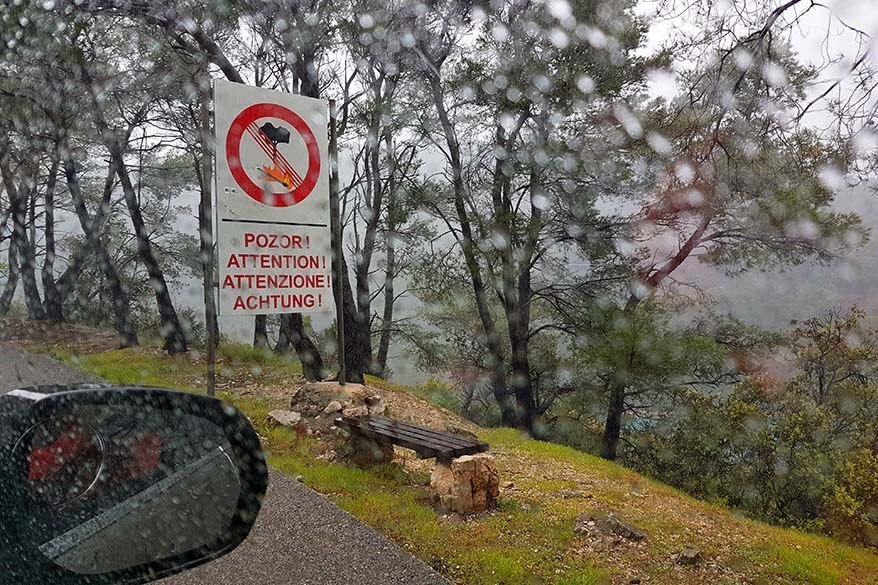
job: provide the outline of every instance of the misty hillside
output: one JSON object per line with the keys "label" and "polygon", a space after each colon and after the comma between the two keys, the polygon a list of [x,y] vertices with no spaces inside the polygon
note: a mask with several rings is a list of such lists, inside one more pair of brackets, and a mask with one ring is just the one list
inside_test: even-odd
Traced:
{"label": "misty hillside", "polygon": [[878,312],[878,247],[875,238],[878,233],[878,197],[864,189],[840,194],[835,206],[840,211],[851,211],[859,214],[864,224],[871,232],[871,240],[859,249],[829,265],[807,263],[781,271],[753,271],[731,277],[701,262],[691,261],[681,268],[680,281],[696,283],[714,302],[713,310],[718,313],[728,313],[747,322],[773,329],[785,328],[794,319],[805,319],[833,307],[846,307],[856,304],[873,318]]}

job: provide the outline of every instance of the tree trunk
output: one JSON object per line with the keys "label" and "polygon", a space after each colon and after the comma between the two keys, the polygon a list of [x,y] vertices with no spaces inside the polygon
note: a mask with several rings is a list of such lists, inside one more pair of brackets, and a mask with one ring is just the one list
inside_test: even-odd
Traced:
{"label": "tree trunk", "polygon": [[[114,186],[115,174],[111,166],[105,179],[101,202],[93,217],[89,218],[88,213],[84,206],[76,211],[81,226],[83,220],[92,227],[86,234],[86,242],[75,250],[68,262],[68,266],[56,282],[59,300],[62,308],[72,291],[79,274],[86,262],[90,253],[94,249],[88,236],[93,235],[98,245],[103,245],[102,239],[105,227],[105,219],[110,210],[110,202]],[[70,181],[66,174],[68,166],[75,181],[75,194],[71,189],[71,196],[74,202],[74,207],[84,200],[83,200],[72,158],[65,158],[65,176],[68,182],[68,190]]]}
{"label": "tree trunk", "polygon": [[12,223],[10,250],[15,249],[18,276],[21,280],[29,319],[34,320],[40,320],[45,319],[45,315],[37,286],[35,272],[35,252],[31,245],[27,232],[27,219],[29,195],[25,193],[24,186],[16,185],[7,161],[4,155],[0,152],[0,172],[4,186],[9,197]]}
{"label": "tree trunk", "polygon": [[318,381],[323,378],[324,370],[324,363],[317,347],[305,333],[304,320],[300,313],[282,315],[278,341],[274,350],[280,353],[288,351],[290,346],[294,348],[300,360],[305,378],[310,381]]}
{"label": "tree trunk", "polygon": [[[124,198],[134,229],[138,255],[148,274],[151,287],[153,288],[160,319],[159,332],[164,341],[163,349],[172,354],[187,351],[187,341],[171,298],[169,289],[160,266],[153,250],[137,196],[124,160],[124,144],[108,125],[96,93],[96,88],[93,78],[85,65],[81,63],[80,70],[82,80],[90,92],[92,111],[96,127],[103,139],[110,156],[110,164],[121,183]],[[143,104],[140,112],[132,116],[136,121],[145,113],[147,106]],[[133,128],[133,122],[129,127],[124,140],[127,141]]]}
{"label": "tree trunk", "polygon": [[52,322],[60,322],[64,320],[63,311],[63,303],[56,284],[54,269],[54,263],[56,254],[54,208],[54,196],[60,159],[56,155],[51,167],[47,183],[44,201],[45,225],[45,254],[41,273],[44,295],[45,311],[48,320]]}
{"label": "tree trunk", "polygon": [[[509,322],[511,349],[511,368],[512,372],[510,384],[514,401],[514,406],[518,424],[514,426],[527,429],[530,433],[534,432],[534,422],[538,414],[537,406],[534,394],[533,383],[530,376],[529,353],[527,329],[522,323],[523,319],[519,316],[518,322]],[[522,312],[520,306],[517,311]]]}
{"label": "tree trunk", "polygon": [[[511,176],[505,170],[505,160],[498,157],[495,161],[491,194],[492,198],[495,233],[504,235],[508,244],[500,251],[501,265],[501,288],[498,292],[507,322],[511,354],[510,400],[504,415],[504,422],[534,432],[534,420],[538,414],[529,362],[529,340],[531,288],[530,263],[534,247],[528,244],[522,249],[516,249],[512,231],[514,211],[509,196]],[[496,147],[504,150],[511,149],[516,139],[517,129],[508,135],[502,125],[497,125],[495,141]],[[527,255],[517,259],[517,252],[524,251]]]}
{"label": "tree trunk", "polygon": [[[66,180],[76,214],[86,238],[88,248],[95,253],[99,268],[106,279],[113,302],[115,321],[115,328],[122,348],[138,345],[137,335],[130,318],[130,298],[121,280],[117,267],[101,239],[103,228],[103,219],[107,210],[105,202],[95,214],[95,218],[90,218],[82,194],[72,155],[68,153],[63,164]],[[105,195],[112,190],[112,172],[108,177],[110,185],[105,187]],[[68,284],[64,287],[68,293],[73,284]]]}
{"label": "tree trunk", "polygon": [[134,229],[138,254],[146,269],[153,289],[160,318],[160,333],[164,341],[163,349],[171,354],[187,352],[187,341],[171,298],[169,289],[152,247],[149,235],[135,191],[123,159],[122,151],[119,144],[113,142],[110,146],[112,160],[114,161],[116,173],[120,180],[124,197]]}
{"label": "tree trunk", "polygon": [[0,299],[0,316],[7,314],[9,312],[16,288],[18,283],[19,275],[17,253],[14,237],[10,237],[7,259],[8,267],[8,274]]}
{"label": "tree trunk", "polygon": [[454,206],[461,232],[460,244],[473,289],[477,310],[485,335],[487,351],[493,363],[490,372],[492,390],[501,410],[504,424],[511,426],[518,426],[515,414],[514,400],[510,395],[506,382],[505,362],[496,325],[490,311],[486,289],[476,254],[476,248],[466,206],[466,189],[463,177],[463,166],[460,146],[452,123],[444,102],[444,95],[435,63],[428,63],[437,73],[427,75],[434,104],[441,124],[448,149],[452,170],[452,179]]}
{"label": "tree trunk", "polygon": [[385,149],[388,157],[387,188],[387,204],[385,240],[386,253],[385,262],[384,297],[384,306],[382,316],[382,327],[379,338],[379,346],[376,361],[378,375],[383,378],[387,378],[387,362],[392,332],[393,316],[395,300],[395,293],[394,284],[396,268],[395,240],[396,236],[397,219],[400,212],[397,208],[397,196],[396,161],[394,156],[393,139],[390,131],[385,131],[384,136]]}
{"label": "tree trunk", "polygon": [[475,385],[468,383],[464,389],[459,414],[465,418],[469,419],[469,414],[475,395]]}
{"label": "tree trunk", "polygon": [[383,102],[381,91],[381,82],[373,87],[373,93],[377,104],[373,113],[370,128],[370,134],[375,137],[375,143],[368,147],[368,154],[364,160],[367,170],[367,195],[365,199],[367,217],[362,247],[355,268],[356,296],[356,327],[364,330],[357,332],[361,342],[366,344],[362,351],[368,355],[366,372],[377,373],[378,368],[372,366],[371,313],[371,298],[369,278],[380,218],[384,189],[381,178],[380,150],[377,138],[381,131],[382,119],[381,110]]}
{"label": "tree trunk", "polygon": [[345,334],[344,342],[346,374],[347,381],[357,383],[364,383],[364,374],[369,371],[369,363],[371,359],[371,343],[368,334],[364,335],[364,331],[368,333],[368,324],[362,325],[354,300],[348,272],[347,263],[342,253],[340,260],[342,264],[342,303]]}
{"label": "tree trunk", "polygon": [[253,346],[259,348],[264,348],[268,347],[267,324],[267,315],[256,315],[254,318],[254,329]]}
{"label": "tree trunk", "polygon": [[[617,378],[611,385],[604,430],[602,438],[600,456],[611,461],[616,461],[622,429],[622,421],[625,409],[626,385],[618,379],[621,372],[617,372]],[[644,279],[644,283],[650,290],[654,290],[675,270],[685,261],[700,242],[713,217],[712,212],[707,212],[693,231],[674,256]],[[641,296],[630,294],[623,310],[630,320],[634,318],[634,314],[642,300]]]}
{"label": "tree trunk", "polygon": [[304,96],[316,98],[320,98],[319,82],[319,78],[315,63],[316,56],[313,50],[299,53],[296,65],[296,74],[299,80],[299,93]]}
{"label": "tree trunk", "polygon": [[377,357],[377,372],[380,377],[386,378],[387,370],[387,362],[393,322],[393,316],[395,297],[394,282],[396,266],[395,252],[391,235],[387,237],[386,248],[386,261],[384,295],[384,305],[382,317],[382,329],[380,333]]}
{"label": "tree trunk", "polygon": [[[626,385],[622,379],[621,365],[617,370],[616,377],[611,381],[606,419],[602,439],[600,456],[608,460],[615,461],[622,430],[622,421],[625,409]],[[639,305],[641,299],[631,294],[624,309],[625,315],[633,321],[634,313]],[[630,368],[634,353],[633,347],[629,353],[628,367]]]}
{"label": "tree trunk", "polygon": [[[308,380],[316,381],[323,378],[324,364],[323,359],[317,347],[307,335],[304,329],[304,320],[301,313],[281,314],[279,337],[275,347],[275,352],[282,353],[288,351],[289,347],[293,347],[303,368],[303,373]],[[299,79],[299,93],[304,96],[316,98],[320,98],[319,78],[316,66],[316,54],[312,51],[299,53],[296,65],[296,75]]]}
{"label": "tree trunk", "polygon": [[[334,275],[333,286],[340,287],[341,294],[335,293],[333,296],[336,304],[336,308],[341,310],[341,324],[344,330],[344,336],[343,343],[345,380],[356,383],[363,383],[365,373],[368,369],[371,358],[371,350],[367,353],[366,344],[362,343],[363,333],[359,323],[357,307],[355,303],[351,286],[348,267],[344,254],[341,236],[335,243],[334,252],[334,261],[340,264],[338,270],[341,274],[341,282]],[[339,198],[338,185],[338,169],[334,167],[330,170],[333,174],[330,181],[330,199],[337,202]]]}
{"label": "tree trunk", "polygon": [[[13,216],[13,237],[16,241],[16,248],[18,255],[20,276],[29,320],[45,320],[46,316],[43,307],[37,283],[35,267],[35,251],[28,237],[27,220],[29,197],[21,187],[15,195],[10,194],[11,198],[15,196]],[[10,182],[7,186],[7,191],[12,186]]]}
{"label": "tree trunk", "polygon": [[274,352],[280,354],[287,353],[293,346],[293,339],[295,335],[292,325],[291,318],[291,314],[280,314],[278,338],[274,348]]}
{"label": "tree trunk", "polygon": [[614,381],[611,386],[610,391],[610,396],[601,446],[600,456],[605,459],[612,461],[616,460],[619,442],[621,436],[622,420],[624,412],[625,400],[625,383],[618,381]]}

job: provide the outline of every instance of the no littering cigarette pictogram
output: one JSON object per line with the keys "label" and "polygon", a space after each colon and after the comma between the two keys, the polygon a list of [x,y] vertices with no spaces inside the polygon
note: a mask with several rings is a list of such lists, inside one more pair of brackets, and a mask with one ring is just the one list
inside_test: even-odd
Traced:
{"label": "no littering cigarette pictogram", "polygon": [[[308,125],[298,114],[283,106],[271,103],[256,103],[242,110],[234,119],[227,134],[225,147],[226,157],[232,176],[247,196],[261,204],[276,207],[287,207],[301,202],[313,191],[318,179],[321,166],[320,151],[316,138]],[[307,168],[302,174],[287,159],[279,148],[280,143],[289,144],[292,133],[285,126],[291,127],[304,143],[307,153]],[[245,135],[249,136],[261,152],[268,164],[254,169],[245,169],[241,158],[242,141]],[[251,147],[249,140],[246,148]],[[300,170],[304,164],[299,163]]]}

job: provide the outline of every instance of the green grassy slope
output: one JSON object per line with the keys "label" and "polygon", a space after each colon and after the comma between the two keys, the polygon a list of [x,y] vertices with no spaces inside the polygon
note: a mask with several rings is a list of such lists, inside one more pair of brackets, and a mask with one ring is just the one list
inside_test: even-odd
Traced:
{"label": "green grassy slope", "polygon": [[[491,444],[501,476],[501,497],[498,511],[467,519],[439,517],[426,502],[428,469],[412,458],[367,471],[325,459],[326,444],[268,424],[267,411],[288,406],[287,392],[296,382],[297,368],[284,359],[234,346],[223,350],[220,379],[221,396],[246,413],[256,426],[273,466],[291,475],[301,475],[304,482],[374,528],[392,538],[454,582],[472,584],[551,584],[562,585],[610,583],[711,584],[878,584],[878,556],[874,552],[844,545],[827,538],[774,527],[742,518],[731,511],[695,499],[624,468],[567,447],[531,440],[510,429],[482,429],[478,434]],[[152,349],[130,349],[79,355],[51,352],[76,367],[116,383],[145,384],[196,391],[203,386],[203,364],[191,356],[170,357]],[[577,514],[587,510],[612,510],[647,532],[648,538],[642,544],[585,538],[572,532]],[[694,568],[677,565],[674,556],[687,546],[701,550],[705,560]],[[385,391],[408,392],[405,388],[384,384]]]}

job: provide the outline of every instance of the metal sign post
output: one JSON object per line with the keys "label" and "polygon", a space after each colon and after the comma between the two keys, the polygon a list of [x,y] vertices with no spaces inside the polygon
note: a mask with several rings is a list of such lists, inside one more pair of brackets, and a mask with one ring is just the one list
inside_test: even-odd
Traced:
{"label": "metal sign post", "polygon": [[213,243],[212,193],[213,183],[210,108],[211,89],[208,89],[202,97],[200,110],[201,124],[201,146],[202,150],[201,163],[202,180],[199,210],[200,252],[203,270],[203,278],[207,347],[207,396],[215,396],[215,375],[217,319],[214,293],[213,268],[214,264]]}
{"label": "metal sign post", "polygon": [[340,385],[345,385],[346,381],[345,338],[343,296],[343,276],[344,265],[342,256],[343,252],[339,194],[337,129],[337,109],[335,100],[329,100],[330,114],[329,129],[330,183],[329,187],[331,212],[330,216],[332,239],[332,256],[334,264],[334,286],[336,309],[337,351],[339,366],[338,381]]}

